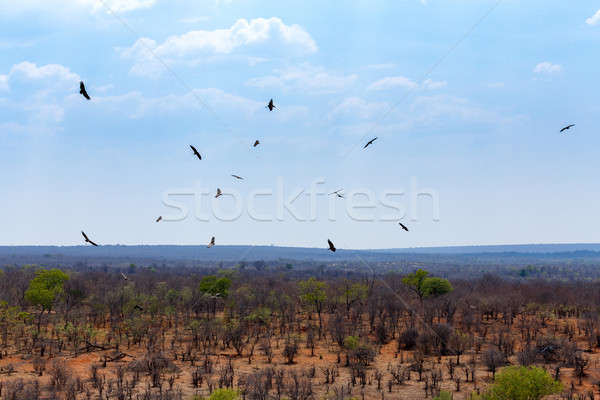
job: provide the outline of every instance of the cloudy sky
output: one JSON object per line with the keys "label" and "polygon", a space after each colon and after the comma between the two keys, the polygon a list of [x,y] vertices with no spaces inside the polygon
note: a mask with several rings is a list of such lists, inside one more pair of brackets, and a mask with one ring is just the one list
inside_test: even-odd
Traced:
{"label": "cloudy sky", "polygon": [[[214,234],[218,244],[264,244],[323,247],[329,237],[341,248],[381,248],[441,245],[579,242],[600,242],[599,217],[600,82],[597,78],[600,55],[600,5],[597,1],[429,0],[326,2],[313,0],[277,2],[253,0],[0,0],[0,112],[1,244],[80,244],[82,229],[101,244],[205,244]],[[78,93],[79,80],[84,80],[93,101],[86,101]],[[202,162],[194,158],[188,146],[193,143],[203,155]],[[344,188],[345,200],[322,195]],[[278,108],[271,113],[263,107],[273,97]],[[557,133],[562,126],[577,123],[566,135]],[[410,234],[399,230],[397,220],[410,227]],[[369,148],[361,148],[372,137],[379,137]],[[217,186],[226,194],[214,200]],[[243,175],[244,181],[233,180],[231,174]],[[165,221],[153,222],[161,214]]]}

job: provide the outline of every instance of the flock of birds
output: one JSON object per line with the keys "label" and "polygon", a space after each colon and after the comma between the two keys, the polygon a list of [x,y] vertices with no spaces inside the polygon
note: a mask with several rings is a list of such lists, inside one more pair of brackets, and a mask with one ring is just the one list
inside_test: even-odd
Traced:
{"label": "flock of birds", "polygon": [[[91,98],[87,92],[84,82],[80,81],[80,93],[86,100],[91,100]],[[202,157],[199,151],[193,145],[189,145],[194,155],[199,159],[197,160],[202,160]],[[83,230],[82,233],[85,242],[97,247],[99,245],[91,240],[89,238]],[[274,103],[273,99],[271,99],[265,107],[270,112],[277,108]],[[338,196],[336,197],[344,199],[343,189],[340,189],[328,194]],[[374,137],[364,145],[363,149],[365,149],[374,143],[379,138]],[[329,238],[328,241],[329,250],[333,252],[337,250],[333,242]],[[560,134],[572,128],[576,125],[574,124],[569,124],[561,129]],[[215,237],[213,236],[206,248],[212,248],[215,244]],[[223,193],[221,189],[217,187],[215,198],[219,198]],[[409,229],[405,225],[399,222],[399,226],[408,233]],[[243,180],[244,178],[238,175],[232,174],[232,177],[239,180]],[[254,148],[260,145],[260,141],[256,139],[253,145]],[[157,223],[163,220],[162,216],[159,216],[156,220]]]}

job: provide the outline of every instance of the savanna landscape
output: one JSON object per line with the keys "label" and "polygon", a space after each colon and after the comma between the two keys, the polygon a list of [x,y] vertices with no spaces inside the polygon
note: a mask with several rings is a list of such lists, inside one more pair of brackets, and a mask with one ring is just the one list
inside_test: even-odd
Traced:
{"label": "savanna landscape", "polygon": [[528,398],[593,399],[600,394],[600,350],[599,283],[592,281],[566,282],[562,280],[504,276],[487,274],[475,279],[441,278],[421,268],[409,272],[365,273],[359,265],[355,268],[320,265],[298,268],[289,262],[257,261],[212,268],[135,266],[48,268],[32,265],[3,267],[0,282],[0,399],[166,399],[239,398],[252,400],[281,399],[447,399],[510,399],[494,392],[499,384],[520,386],[519,374],[528,374],[525,381],[538,383],[538,394],[507,395],[515,399]]}

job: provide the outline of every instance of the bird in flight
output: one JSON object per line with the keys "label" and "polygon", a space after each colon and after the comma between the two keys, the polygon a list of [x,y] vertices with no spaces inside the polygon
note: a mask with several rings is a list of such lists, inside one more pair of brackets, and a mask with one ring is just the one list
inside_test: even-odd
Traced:
{"label": "bird in flight", "polygon": [[243,180],[244,178],[240,176],[233,174],[231,176],[239,180]]}
{"label": "bird in flight", "polygon": [[253,147],[257,147],[260,143],[260,141],[258,140],[256,140],[253,145]]}
{"label": "bird in flight", "polygon": [[277,108],[274,104],[273,99],[270,99],[270,100],[267,106],[265,107],[269,109],[269,111],[273,111],[273,109]]}
{"label": "bird in flight", "polygon": [[91,99],[87,92],[83,81],[80,81],[80,94],[84,96],[83,97],[87,99],[87,100],[91,100]]}
{"label": "bird in flight", "polygon": [[121,273],[122,278],[126,281],[128,281],[128,277],[122,272]]}
{"label": "bird in flight", "polygon": [[211,247],[215,246],[215,237],[212,237],[210,242],[207,247],[207,248],[211,248]]}
{"label": "bird in flight", "polygon": [[331,240],[328,239],[329,250],[333,252],[336,252],[336,248]]}
{"label": "bird in flight", "polygon": [[222,196],[222,192],[220,188],[217,188],[217,192],[216,193],[215,198],[217,198],[221,196]]}
{"label": "bird in flight", "polygon": [[335,194],[336,196],[340,198],[344,198],[343,194],[339,193],[343,191],[343,189],[341,189],[336,191],[335,191],[329,194],[329,195],[333,195]]}
{"label": "bird in flight", "polygon": [[162,220],[162,216],[160,216],[156,219],[156,223],[160,222]]}
{"label": "bird in flight", "polygon": [[407,231],[407,232],[409,231],[407,227],[403,224],[400,222],[399,223],[399,224],[403,230]]}
{"label": "bird in flight", "polygon": [[376,137],[372,139],[368,142],[367,142],[363,148],[364,149],[368,147],[369,145],[373,144],[373,142],[379,138]]}
{"label": "bird in flight", "polygon": [[574,128],[575,124],[571,124],[567,126],[562,128],[560,131],[560,133],[565,132],[563,131],[570,130],[573,126]]}
{"label": "bird in flight", "polygon": [[96,243],[90,240],[84,231],[81,231],[82,234],[84,238],[86,243],[89,243],[94,246],[99,246]]}
{"label": "bird in flight", "polygon": [[193,154],[197,156],[199,160],[202,160],[202,158],[200,154],[197,150],[193,145],[190,145],[191,150],[192,148]]}

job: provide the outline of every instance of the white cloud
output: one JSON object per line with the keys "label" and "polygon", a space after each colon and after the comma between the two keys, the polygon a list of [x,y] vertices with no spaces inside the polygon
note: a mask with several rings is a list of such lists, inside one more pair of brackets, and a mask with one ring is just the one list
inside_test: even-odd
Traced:
{"label": "white cloud", "polygon": [[8,76],[6,75],[0,75],[0,90],[6,91],[9,88],[8,83]]}
{"label": "white cloud", "polygon": [[51,79],[54,81],[58,80],[62,81],[79,82],[80,77],[68,68],[58,64],[50,64],[38,67],[36,64],[29,62],[23,62],[13,66],[10,71],[9,78],[17,78],[31,80]]}
{"label": "white cloud", "polygon": [[552,74],[557,73],[562,71],[562,66],[557,64],[553,64],[550,62],[542,62],[538,64],[537,64],[533,70],[534,73],[541,74]]}
{"label": "white cloud", "polygon": [[142,118],[149,115],[164,114],[179,114],[183,112],[195,111],[205,108],[204,104],[208,105],[214,110],[226,110],[237,115],[249,116],[258,111],[263,109],[264,103],[252,100],[214,88],[207,88],[203,89],[195,89],[182,95],[171,95],[149,98],[136,91],[114,96],[96,96],[95,101],[101,106],[112,107],[116,110],[128,113],[130,118]]}
{"label": "white cloud", "polygon": [[331,93],[341,91],[354,84],[358,76],[354,74],[347,75],[339,74],[327,71],[323,67],[313,66],[307,63],[297,66],[274,70],[274,75],[254,78],[246,82],[246,85],[263,88],[278,88],[282,90],[295,90],[307,92],[313,94]]}
{"label": "white cloud", "polygon": [[11,96],[4,106],[13,113],[15,120],[4,122],[5,128],[14,133],[42,133],[49,134],[61,129],[60,125],[65,115],[65,100],[71,95],[76,95],[80,79],[78,75],[63,65],[53,64],[38,66],[34,63],[25,61],[12,66],[7,74],[0,76],[0,90],[11,90]]}
{"label": "white cloud", "polygon": [[595,25],[599,23],[600,21],[600,10],[598,10],[593,16],[585,20],[588,25]]}
{"label": "white cloud", "polygon": [[55,0],[51,1],[45,0],[21,0],[17,1],[9,0],[0,0],[0,10],[10,13],[31,12],[45,12],[69,14],[76,10],[81,10],[93,13],[101,11],[109,11],[105,8],[108,7],[115,12],[127,12],[151,7],[155,4],[157,0]]}
{"label": "white cloud", "polygon": [[401,87],[406,88],[413,89],[418,87],[418,84],[410,79],[402,76],[395,76],[393,77],[386,77],[379,80],[375,82],[368,86],[367,90],[386,90],[397,87]]}
{"label": "white cloud", "polygon": [[18,64],[13,65],[7,74],[0,76],[0,89],[5,91],[10,89],[11,83],[38,81],[45,81],[45,91],[52,87],[63,86],[74,86],[78,85],[80,79],[79,75],[70,71],[70,69],[59,64],[49,64],[39,67],[34,63],[25,61]]}
{"label": "white cloud", "polygon": [[443,88],[447,86],[447,82],[445,81],[434,81],[430,79],[426,79],[422,84],[423,88],[430,90],[434,90]]}
{"label": "white cloud", "polygon": [[384,102],[370,102],[358,97],[350,97],[343,100],[344,101],[333,109],[330,114],[330,118],[341,115],[351,116],[355,118],[368,119],[377,115],[381,115],[389,108],[389,104]]}
{"label": "white cloud", "polygon": [[434,81],[430,79],[425,80],[421,85],[414,81],[410,79],[403,76],[394,76],[392,77],[386,77],[379,80],[373,83],[367,87],[367,90],[374,90],[376,91],[394,89],[392,88],[400,87],[408,89],[415,89],[420,88],[429,90],[433,90],[442,88],[448,85],[446,81]]}
{"label": "white cloud", "polygon": [[[258,52],[262,55],[280,51],[284,51],[297,54],[313,53],[317,51],[317,46],[311,35],[300,26],[295,24],[287,25],[278,17],[266,18],[257,18],[249,21],[245,19],[239,19],[229,28],[210,31],[201,30],[191,31],[182,35],[171,36],[160,44],[150,38],[142,38],[136,41],[130,48],[118,49],[122,57],[134,59],[136,64],[132,68],[133,73],[145,75],[154,75],[159,71],[156,65],[150,65],[154,61],[149,49],[157,56],[168,62],[194,62],[194,60],[203,60],[212,55],[227,55],[245,50]],[[258,54],[250,54],[256,58]]]}

